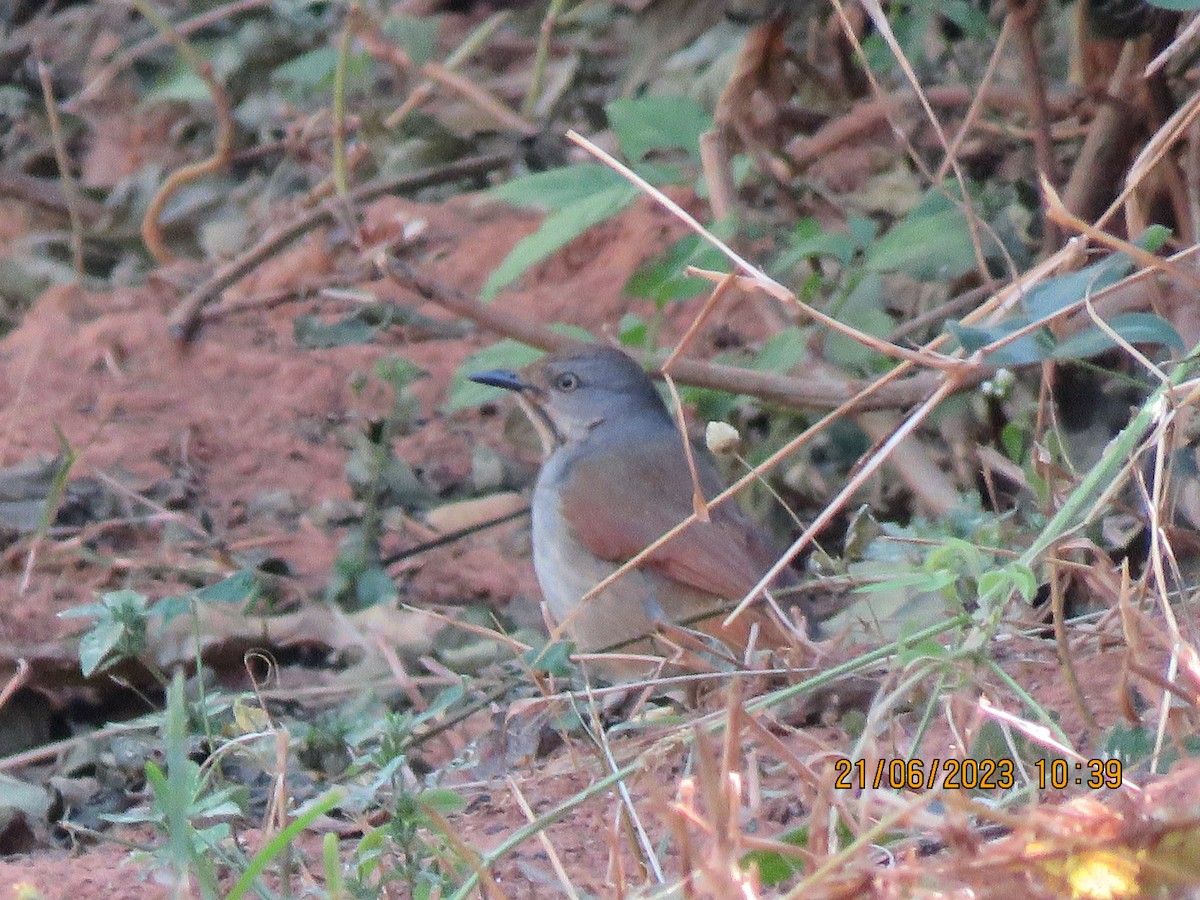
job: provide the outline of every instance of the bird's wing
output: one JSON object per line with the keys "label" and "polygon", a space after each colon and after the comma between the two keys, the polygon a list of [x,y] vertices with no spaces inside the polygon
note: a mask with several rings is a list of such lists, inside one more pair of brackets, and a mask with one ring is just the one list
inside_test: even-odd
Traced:
{"label": "bird's wing", "polygon": [[[620,564],[632,558],[692,513],[693,486],[680,443],[656,440],[642,443],[629,442],[595,453],[575,462],[566,478],[562,495],[562,513],[579,541],[599,558]],[[732,499],[711,511],[710,522],[698,521],[660,547],[642,565],[670,578],[722,598],[737,600],[750,590],[780,555],[767,535],[750,521]],[[720,480],[710,456],[697,449],[696,462],[705,496],[710,499],[720,490]]]}

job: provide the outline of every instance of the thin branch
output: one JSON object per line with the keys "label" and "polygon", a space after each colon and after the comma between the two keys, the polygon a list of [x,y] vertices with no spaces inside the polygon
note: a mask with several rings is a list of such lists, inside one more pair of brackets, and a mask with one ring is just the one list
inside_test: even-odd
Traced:
{"label": "thin branch", "polygon": [[62,130],[49,69],[40,57],[36,63],[53,144],[56,162],[70,221],[72,261],[78,278],[84,279],[83,239],[83,226],[78,189],[70,171],[70,163]]}
{"label": "thin branch", "polygon": [[[280,252],[296,240],[313,229],[336,221],[336,212],[331,205],[325,204],[302,214],[292,221],[279,226],[248,251],[218,269],[210,279],[195,289],[174,309],[167,320],[171,334],[178,340],[187,341],[194,337],[204,307],[216,300],[224,290],[248,274],[264,261]],[[510,162],[507,155],[492,154],[465,158],[446,165],[425,169],[395,178],[378,179],[361,185],[347,196],[352,204],[366,203],[381,196],[413,191],[435,184],[484,175]]]}
{"label": "thin branch", "polygon": [[188,65],[205,84],[213,101],[217,118],[217,132],[212,155],[204,160],[178,168],[166,178],[150,202],[142,221],[142,236],[147,248],[160,265],[173,261],[174,255],[166,246],[158,219],[168,200],[183,186],[224,168],[231,158],[234,140],[234,126],[230,101],[223,87],[215,78],[212,67],[171,24],[152,6],[152,0],[131,0],[139,11],[178,51]]}
{"label": "thin branch", "polygon": [[[171,43],[171,38],[160,32],[132,46],[116,56],[77,94],[63,103],[63,109],[68,112],[77,112],[81,104],[98,96],[120,72],[141,58]],[[270,5],[273,0],[236,0],[175,24],[174,31],[179,35],[188,35],[241,13]]]}
{"label": "thin branch", "polygon": [[[672,362],[672,374],[679,382],[697,387],[750,395],[791,409],[840,408],[853,400],[854,408],[863,410],[906,407],[922,401],[943,379],[938,372],[921,373],[905,379],[897,377],[903,372],[895,370],[885,379],[868,385],[858,380],[831,376],[819,369],[812,369],[802,378],[798,378],[681,358]],[[418,272],[409,264],[394,257],[389,257],[381,264],[388,275],[426,299],[483,327],[543,350],[556,351],[577,343],[576,339],[491,304],[485,304]],[[965,390],[985,379],[990,370],[981,367],[959,384]]]}

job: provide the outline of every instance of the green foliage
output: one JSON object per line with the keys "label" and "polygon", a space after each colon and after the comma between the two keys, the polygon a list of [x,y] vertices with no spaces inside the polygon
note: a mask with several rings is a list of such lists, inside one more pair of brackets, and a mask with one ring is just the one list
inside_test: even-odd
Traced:
{"label": "green foliage", "polygon": [[806,335],[803,329],[792,327],[779,330],[769,337],[747,367],[757,371],[786,374],[802,363],[808,356],[808,350],[805,343]]}
{"label": "green foliage", "polygon": [[628,183],[619,174],[601,163],[588,162],[572,166],[535,173],[513,179],[490,190],[489,195],[519,208],[559,211],[593,195]]}
{"label": "green foliage", "polygon": [[163,598],[152,607],[153,614],[161,618],[164,625],[182,613],[192,610],[195,604],[216,603],[239,603],[249,606],[263,594],[262,574],[253,569],[244,569],[231,576],[206,587],[182,595]]}
{"label": "green foliage", "polygon": [[652,300],[660,310],[670,302],[686,299],[711,290],[711,285],[708,281],[687,275],[685,269],[689,266],[720,271],[727,267],[725,256],[716,247],[694,234],[688,234],[679,240],[663,254],[644,263],[630,278],[625,287],[625,292],[631,296]]}
{"label": "green foliage", "polygon": [[[948,42],[946,24],[952,25],[966,37],[982,40],[994,40],[995,25],[989,21],[986,11],[987,6],[965,0],[910,0],[905,3],[889,7],[888,18],[900,48],[910,63],[915,65],[929,60],[932,54],[943,52]],[[889,72],[896,68],[897,64],[892,52],[879,34],[874,33],[863,43],[870,69],[880,72]]]}
{"label": "green foliage", "polygon": [[[741,860],[742,867],[748,869],[752,865],[756,867],[763,887],[772,887],[779,885],[804,871],[803,859],[798,855],[793,856],[772,850],[754,850],[745,854]],[[774,839],[778,842],[804,849],[808,847],[809,837],[809,828],[805,826],[788,831]]]}
{"label": "green foliage", "polygon": [[699,158],[699,140],[702,134],[712,127],[712,117],[692,99],[682,97],[646,96],[641,98],[616,100],[606,106],[607,117],[623,153],[630,161],[639,162],[651,153],[671,149],[681,150],[697,162]]}
{"label": "green foliage", "polygon": [[[344,866],[339,865],[337,879],[344,882],[349,895],[365,897],[389,896],[388,886],[403,883],[411,897],[428,897],[454,889],[467,870],[466,861],[459,859],[455,842],[445,840],[444,816],[462,809],[466,802],[454,791],[443,789],[415,790],[404,781],[403,771],[409,754],[427,727],[441,721],[468,698],[462,683],[443,689],[424,711],[390,712],[381,717],[364,717],[353,710],[347,710],[347,721],[356,717],[358,726],[345,734],[348,745],[355,755],[351,775],[370,776],[358,802],[385,803],[391,808],[388,823],[363,835]],[[327,858],[326,870],[337,863]]]}
{"label": "green foliage", "polygon": [[[274,859],[284,853],[299,835],[336,807],[341,800],[343,792],[337,789],[332,789],[300,806],[292,815],[287,825],[272,837],[247,864],[237,882],[226,896],[225,900],[238,900],[257,885],[258,879]],[[331,892],[329,896],[337,896]]]}
{"label": "green foliage", "polygon": [[568,676],[576,671],[575,665],[571,662],[570,657],[575,651],[574,643],[563,641],[556,641],[543,646],[532,648],[524,654],[523,659],[526,665],[535,670],[562,677]]}
{"label": "green foliage", "polygon": [[970,228],[963,210],[941,193],[931,192],[920,204],[868,248],[863,266],[870,272],[905,272],[920,281],[944,281],[956,278],[977,267],[976,256]]}
{"label": "green foliage", "polygon": [[[536,264],[544,260],[592,226],[606,220],[625,208],[638,194],[638,189],[599,164],[589,164],[516,178],[492,192],[494,197],[525,207],[541,207],[551,211],[536,232],[521,240],[486,280],[480,296],[488,301]],[[673,167],[636,165],[652,152],[681,148],[692,161],[698,160],[698,137],[711,126],[711,118],[697,104],[684,98],[647,97],[614,101],[605,108],[622,152],[649,181],[658,184],[681,180],[683,174]]]}
{"label": "green foliage", "polygon": [[[1154,730],[1138,725],[1115,725],[1106,732],[1099,743],[1099,756],[1106,759],[1119,759],[1128,768],[1143,765],[1153,757],[1158,743]],[[1200,736],[1191,735],[1179,740],[1169,740],[1160,748],[1157,771],[1166,772],[1182,757],[1191,758],[1200,756]]]}
{"label": "green foliage", "polygon": [[847,215],[847,232],[825,230],[814,218],[801,219],[795,226],[784,249],[768,265],[768,272],[781,276],[790,273],[799,263],[829,257],[839,263],[843,268],[849,266],[855,255],[866,249],[878,233],[878,226],[872,220],[852,212]]}
{"label": "green foliage", "polygon": [[[1022,300],[1023,313],[988,327],[966,326],[956,322],[947,322],[947,328],[966,352],[973,353],[1000,341],[1028,327],[1031,323],[1053,315],[1114,284],[1130,272],[1134,262],[1124,253],[1110,254],[1079,270],[1043,280],[1033,287]],[[1049,360],[1083,359],[1113,348],[1117,343],[1098,325],[1078,332],[1060,342],[1047,327],[1042,327],[1020,336],[985,354],[982,361],[992,365],[1011,366],[1029,365]],[[1182,339],[1168,321],[1149,313],[1127,313],[1116,316],[1107,323],[1112,331],[1129,343],[1156,345],[1181,353],[1186,349]],[[1157,227],[1147,230],[1138,243],[1146,249],[1157,249],[1169,234],[1164,228]]]}
{"label": "green foliage", "polygon": [[235,787],[213,789],[200,765],[190,758],[183,676],[179,670],[169,686],[163,735],[166,763],[166,772],[152,761],[145,762],[145,774],[152,797],[150,810],[106,816],[112,822],[149,825],[166,837],[166,842],[153,853],[157,863],[172,871],[177,886],[187,885],[195,877],[202,897],[217,897],[218,882],[214,860],[225,854],[224,844],[230,837],[229,823],[221,821],[241,814]]}
{"label": "green foliage", "polygon": [[479,293],[483,300],[490,300],[534,265],[546,259],[591,227],[610,218],[629,204],[637,195],[637,189],[631,185],[619,184],[588,195],[548,215],[536,232],[521,240],[497,267],[489,275]]}
{"label": "green foliage", "polygon": [[363,514],[358,524],[350,528],[342,541],[326,591],[327,598],[350,609],[361,609],[377,604],[394,603],[398,597],[397,585],[382,567],[379,543],[382,531],[382,514],[385,507],[399,507],[410,512],[426,509],[435,499],[432,492],[417,476],[407,462],[396,455],[392,439],[411,430],[419,416],[419,404],[409,389],[412,383],[427,373],[400,356],[388,356],[376,362],[374,376],[392,389],[392,406],[382,421],[371,423],[365,431],[351,435],[351,451],[346,464],[346,476],[354,496],[363,502]]}
{"label": "green foliage", "polygon": [[145,657],[152,618],[164,627],[182,613],[193,611],[197,605],[218,603],[251,605],[264,595],[264,573],[248,568],[208,586],[181,595],[165,597],[151,605],[145,595],[128,589],[102,594],[98,603],[79,606],[59,613],[60,618],[84,618],[93,620],[91,627],[80,639],[79,655],[82,674],[89,677],[128,659],[139,659],[155,672],[153,661]]}
{"label": "green foliage", "polygon": [[399,45],[408,54],[414,65],[419,66],[433,60],[438,53],[438,33],[439,23],[436,17],[428,16],[393,15],[385,19],[382,28],[385,35]]}
{"label": "green foliage", "polygon": [[[470,381],[469,376],[474,373],[498,369],[517,370],[535,361],[543,355],[542,351],[515,340],[506,338],[471,355],[456,369],[447,393],[447,399],[443,406],[444,412],[451,413],[500,399],[505,394],[504,390]],[[590,335],[583,329],[572,327],[552,326],[555,330],[583,341],[590,341]]]}
{"label": "green foliage", "polygon": [[[301,100],[314,93],[325,92],[332,88],[338,57],[337,48],[330,46],[323,46],[302,54],[274,69],[272,79],[288,96]],[[374,64],[367,53],[353,54],[347,61],[347,79],[360,85],[364,84]]]}
{"label": "green foliage", "polygon": [[80,663],[83,675],[87,677],[112,666],[127,658],[136,658],[145,651],[147,643],[147,597],[131,590],[121,590],[102,594],[99,603],[81,606],[59,612],[60,618],[90,618],[94,620],[91,629],[82,636],[79,647]]}

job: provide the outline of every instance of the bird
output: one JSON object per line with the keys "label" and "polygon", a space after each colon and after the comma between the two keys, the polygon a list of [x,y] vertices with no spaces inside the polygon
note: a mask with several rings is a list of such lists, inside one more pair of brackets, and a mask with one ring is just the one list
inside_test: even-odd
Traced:
{"label": "bird", "polygon": [[[602,581],[693,513],[696,482],[709,502],[724,487],[714,459],[705,447],[693,447],[696,481],[692,479],[681,433],[649,376],[633,358],[614,347],[583,343],[554,352],[517,371],[501,369],[472,373],[469,380],[514,392],[550,447],[535,481],[531,504],[533,565],[551,619],[572,638],[577,653],[590,654],[614,648],[641,650],[663,623],[686,623],[735,646],[746,642],[750,616],[740,616],[730,627],[721,624],[732,603],[740,601],[782,555],[772,538],[731,501],[709,509],[708,521],[698,519],[592,598],[583,599]],[[799,579],[786,566],[770,589],[793,587]],[[606,668],[627,680],[636,674],[620,664]],[[774,618],[771,627],[793,632]]]}

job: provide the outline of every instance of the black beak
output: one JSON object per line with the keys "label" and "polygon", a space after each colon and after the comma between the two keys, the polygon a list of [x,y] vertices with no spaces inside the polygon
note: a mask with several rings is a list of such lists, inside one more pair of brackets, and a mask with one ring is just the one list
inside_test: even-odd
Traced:
{"label": "black beak", "polygon": [[521,393],[528,390],[533,386],[522,380],[517,373],[510,370],[489,370],[470,374],[468,379],[473,382]]}

